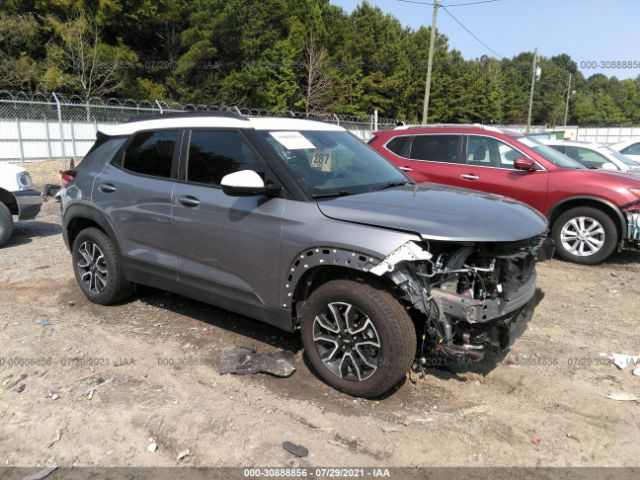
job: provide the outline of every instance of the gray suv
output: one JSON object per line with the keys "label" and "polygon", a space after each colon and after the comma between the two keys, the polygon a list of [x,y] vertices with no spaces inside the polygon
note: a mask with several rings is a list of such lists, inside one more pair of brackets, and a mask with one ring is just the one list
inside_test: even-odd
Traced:
{"label": "gray suv", "polygon": [[507,349],[524,329],[536,305],[535,262],[549,256],[544,217],[524,204],[494,195],[431,184],[417,184],[365,144],[338,126],[300,119],[248,118],[221,111],[170,116],[112,126],[99,133],[96,143],[77,169],[63,173],[68,182],[62,191],[63,231],[79,286],[92,302],[109,305],[131,295],[133,283],[164,289],[257,319],[287,331],[300,331],[306,354],[317,374],[333,387],[353,395],[375,398],[400,383],[415,360],[424,364],[433,356],[479,361],[489,349]]}

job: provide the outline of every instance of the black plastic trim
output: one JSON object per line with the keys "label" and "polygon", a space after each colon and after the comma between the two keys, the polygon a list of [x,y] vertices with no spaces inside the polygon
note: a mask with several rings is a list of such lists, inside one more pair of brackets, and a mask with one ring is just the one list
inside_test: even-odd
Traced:
{"label": "black plastic trim", "polygon": [[627,236],[627,228],[626,221],[619,207],[609,201],[599,197],[584,195],[586,196],[575,196],[564,199],[553,206],[548,212],[547,217],[550,221],[557,209],[569,202],[577,200],[588,200],[597,202],[612,209],[616,214],[621,231],[621,236],[619,240],[624,240]]}

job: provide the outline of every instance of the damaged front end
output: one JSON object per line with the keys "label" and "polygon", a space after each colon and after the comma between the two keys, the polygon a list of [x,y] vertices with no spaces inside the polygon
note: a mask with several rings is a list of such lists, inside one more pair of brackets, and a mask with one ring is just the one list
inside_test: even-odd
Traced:
{"label": "damaged front end", "polygon": [[480,361],[488,349],[506,350],[525,329],[537,304],[535,263],[550,258],[553,253],[552,241],[546,237],[538,236],[524,241],[499,243],[456,244],[441,242],[410,242],[397,249],[369,272],[381,276],[388,276],[399,289],[401,300],[413,310],[420,322],[418,357],[423,361],[426,357],[438,354],[453,358]]}
{"label": "damaged front end", "polygon": [[627,238],[625,239],[624,248],[635,249],[640,250],[640,210],[630,210],[625,212],[626,217],[627,221]]}

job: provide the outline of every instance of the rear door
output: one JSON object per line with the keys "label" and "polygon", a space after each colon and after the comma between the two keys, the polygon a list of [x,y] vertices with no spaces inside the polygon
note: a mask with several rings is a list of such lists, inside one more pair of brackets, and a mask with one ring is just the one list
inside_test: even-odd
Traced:
{"label": "rear door", "polygon": [[182,131],[175,129],[148,131],[136,133],[96,179],[93,190],[92,200],[107,216],[114,229],[124,261],[139,271],[145,271],[164,278],[175,279],[176,256],[172,253],[171,196],[175,182]]}
{"label": "rear door", "polygon": [[494,137],[483,135],[465,135],[465,156],[466,164],[462,166],[459,177],[462,183],[460,185],[468,188],[498,194],[518,200],[531,206],[540,211],[544,211],[547,191],[548,173],[541,165],[537,171],[529,172],[514,169],[513,162],[515,158],[528,156],[501,140]]}
{"label": "rear door", "polygon": [[225,194],[220,185],[221,178],[228,174],[242,170],[253,170],[262,175],[267,183],[274,180],[272,173],[242,132],[235,130],[211,129],[195,129],[187,133],[179,181],[173,192],[173,220],[175,225],[178,280],[182,284],[198,290],[215,304],[254,316],[265,305],[277,306],[279,288],[274,288],[280,280],[279,262],[280,240],[285,199],[261,196],[232,197]]}
{"label": "rear door", "polygon": [[415,180],[419,182],[431,182],[452,185],[458,185],[458,177],[460,165],[462,158],[462,136],[457,134],[419,134],[408,136],[398,136],[388,142],[385,148],[393,153],[392,160],[398,167],[407,173]]}

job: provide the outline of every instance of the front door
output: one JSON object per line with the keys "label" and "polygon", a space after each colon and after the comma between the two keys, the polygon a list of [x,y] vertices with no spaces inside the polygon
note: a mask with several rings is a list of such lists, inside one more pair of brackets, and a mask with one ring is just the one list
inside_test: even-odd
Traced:
{"label": "front door", "polygon": [[264,306],[277,307],[279,289],[272,287],[280,281],[279,261],[281,225],[286,199],[261,196],[233,197],[226,195],[219,184],[223,176],[241,170],[253,170],[264,176],[267,183],[272,179],[267,166],[241,132],[233,130],[194,129],[188,135],[180,181],[173,191],[173,217],[175,232],[178,280],[182,284],[197,290],[214,304],[254,316],[261,316],[260,311]]}
{"label": "front door", "polygon": [[501,195],[523,202],[542,212],[545,206],[548,178],[548,172],[542,168],[532,172],[517,170],[513,167],[513,159],[526,156],[504,142],[494,137],[479,135],[467,135],[466,140],[466,164],[461,167],[459,176],[461,183],[459,185],[468,188]]}

